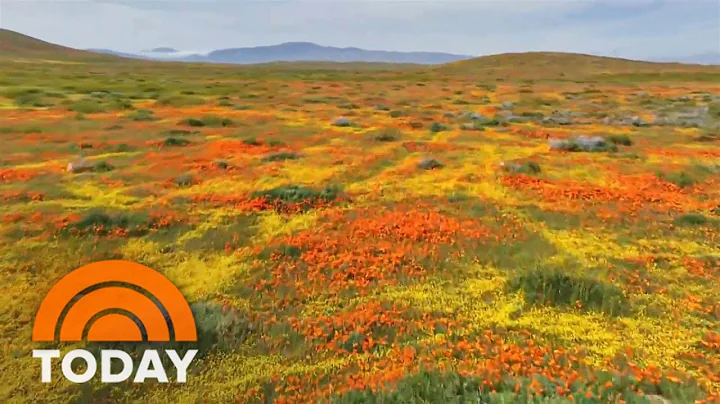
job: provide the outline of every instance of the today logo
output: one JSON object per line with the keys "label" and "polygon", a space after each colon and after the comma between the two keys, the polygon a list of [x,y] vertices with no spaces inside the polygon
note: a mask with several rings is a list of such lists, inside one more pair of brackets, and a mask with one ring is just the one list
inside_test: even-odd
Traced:
{"label": "today logo", "polygon": [[[36,315],[33,329],[32,340],[38,342],[75,342],[84,340],[98,342],[197,342],[197,334],[195,322],[189,305],[178,289],[166,277],[152,269],[137,263],[119,260],[111,260],[93,263],[79,268],[62,278],[46,295]],[[132,375],[134,364],[131,355],[122,350],[108,349],[100,352],[100,378],[102,383],[117,383],[127,380]],[[61,369],[65,378],[74,383],[85,383],[95,376],[98,366],[96,358],[87,350],[76,349],[69,352],[62,358]],[[132,382],[141,383],[148,379],[155,379],[161,383],[168,383],[168,378],[158,350],[145,349]],[[182,358],[175,350],[164,350],[177,371],[177,383],[186,382],[188,368],[197,353],[196,349],[188,350]],[[41,359],[41,382],[50,383],[52,359],[60,357],[60,351],[35,349],[32,356]],[[82,359],[86,365],[84,373],[76,373],[71,364],[77,359]],[[122,363],[122,371],[114,374],[111,365],[114,358]]]}

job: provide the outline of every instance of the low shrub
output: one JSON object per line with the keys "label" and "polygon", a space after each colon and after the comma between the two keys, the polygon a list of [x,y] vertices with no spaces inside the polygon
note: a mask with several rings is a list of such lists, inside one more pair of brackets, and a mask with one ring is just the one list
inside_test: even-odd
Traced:
{"label": "low shrub", "polygon": [[390,142],[398,140],[401,136],[401,132],[395,129],[384,129],[377,132],[373,133],[373,140],[380,142]]}
{"label": "low shrub", "polygon": [[158,120],[154,115],[153,111],[144,109],[140,109],[126,116],[130,119],[134,121],[148,122]]}
{"label": "low shrub", "polygon": [[682,188],[693,186],[697,181],[696,179],[684,172],[677,172],[673,173],[658,173],[656,174],[660,179],[674,184]]}
{"label": "low shrub", "polygon": [[603,312],[609,315],[624,315],[629,313],[630,309],[628,300],[619,287],[590,278],[584,277],[572,276],[553,270],[543,270],[539,269],[513,278],[509,285],[511,290],[515,291],[522,290],[528,303],[536,305],[548,304],[555,306],[575,307],[579,305],[584,310],[590,310]]}
{"label": "low shrub", "polygon": [[273,162],[289,160],[296,160],[300,158],[299,154],[292,152],[277,152],[279,153],[274,153],[267,156],[263,157],[262,161],[269,162]]}
{"label": "low shrub", "polygon": [[430,127],[430,131],[434,133],[438,133],[439,132],[444,131],[448,128],[443,124],[438,122],[434,122]]}
{"label": "low shrub", "polygon": [[214,115],[207,115],[201,118],[189,118],[182,121],[180,123],[188,126],[195,127],[226,127],[233,126],[234,122],[228,118],[224,118]]}
{"label": "low shrub", "polygon": [[178,137],[168,137],[162,142],[163,146],[172,147],[176,147],[185,146],[191,143],[190,142],[190,141],[184,138]]}
{"label": "low shrub", "polygon": [[262,141],[256,138],[244,138],[242,142],[247,145],[254,146],[258,146],[262,145]]}
{"label": "low shrub", "polygon": [[194,179],[192,175],[192,174],[187,173],[179,176],[174,179],[174,183],[179,186],[182,187],[186,187],[190,186],[194,183]]}
{"label": "low shrub", "polygon": [[248,316],[234,309],[227,309],[215,302],[196,302],[191,305],[191,310],[195,319],[198,333],[198,350],[200,355],[215,350],[225,351],[235,349],[244,342],[256,332],[256,328],[254,324],[249,321]]}
{"label": "low shrub", "polygon": [[702,225],[708,223],[709,219],[703,215],[698,213],[688,213],[678,217],[674,221],[675,225],[686,226],[691,226]]}
{"label": "low shrub", "polygon": [[267,190],[253,192],[251,196],[254,198],[260,198],[271,204],[278,206],[287,205],[296,205],[302,207],[307,207],[330,202],[337,199],[340,194],[340,189],[335,186],[328,186],[321,190],[297,185],[281,186]]}
{"label": "low shrub", "polygon": [[205,104],[205,100],[200,97],[190,95],[178,94],[160,97],[157,101],[157,104],[163,106],[181,107],[192,106],[197,106]]}
{"label": "low shrub", "polygon": [[591,138],[583,136],[579,136],[572,139],[550,139],[548,142],[552,150],[557,150],[573,152],[614,152],[618,150],[616,145],[600,137],[593,137]]}
{"label": "low shrub", "polygon": [[634,143],[633,142],[627,135],[612,135],[607,137],[607,140],[616,145],[630,146]]}

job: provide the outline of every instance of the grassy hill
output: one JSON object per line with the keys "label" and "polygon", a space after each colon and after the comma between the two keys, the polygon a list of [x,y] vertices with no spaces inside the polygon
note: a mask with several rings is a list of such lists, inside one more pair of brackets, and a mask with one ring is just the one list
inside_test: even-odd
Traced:
{"label": "grassy hill", "polygon": [[0,60],[5,59],[32,59],[86,61],[129,61],[129,60],[109,55],[103,55],[67,47],[51,43],[26,35],[13,31],[0,28]]}
{"label": "grassy hill", "polygon": [[507,79],[569,79],[623,75],[648,75],[648,77],[659,77],[676,74],[687,75],[695,75],[703,81],[714,79],[720,81],[720,66],[710,66],[675,63],[663,63],[631,60],[625,59],[581,54],[554,52],[527,52],[525,53],[509,53],[487,56],[446,64],[435,68],[438,72],[449,73],[472,74],[477,75],[482,78],[489,77]]}

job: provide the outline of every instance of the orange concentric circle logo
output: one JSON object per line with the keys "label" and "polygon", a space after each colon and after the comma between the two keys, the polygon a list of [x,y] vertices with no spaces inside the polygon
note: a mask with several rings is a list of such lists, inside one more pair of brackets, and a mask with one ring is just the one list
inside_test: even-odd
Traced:
{"label": "orange concentric circle logo", "polygon": [[36,316],[32,336],[32,341],[75,341],[118,342],[171,341],[192,342],[197,341],[196,325],[189,305],[175,285],[159,272],[140,264],[121,260],[109,260],[89,264],[79,268],[62,278],[48,293],[41,304]]}

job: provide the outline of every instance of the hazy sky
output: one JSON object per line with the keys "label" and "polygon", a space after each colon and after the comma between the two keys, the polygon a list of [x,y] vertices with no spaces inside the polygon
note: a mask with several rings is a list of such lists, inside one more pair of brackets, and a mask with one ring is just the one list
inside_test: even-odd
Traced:
{"label": "hazy sky", "polygon": [[307,41],[330,46],[352,46],[370,49],[439,51],[475,55],[538,50],[567,51],[640,58],[689,55],[720,51],[720,0],[424,0],[285,0],[223,0],[0,0],[0,27],[18,31],[48,41],[78,48],[106,48],[130,52],[167,45],[185,51],[202,52],[220,48],[265,45],[291,41]]}

